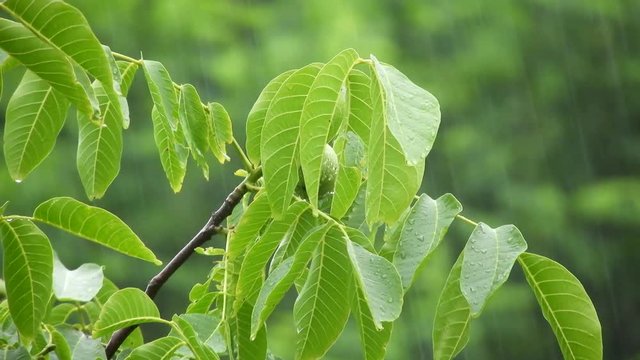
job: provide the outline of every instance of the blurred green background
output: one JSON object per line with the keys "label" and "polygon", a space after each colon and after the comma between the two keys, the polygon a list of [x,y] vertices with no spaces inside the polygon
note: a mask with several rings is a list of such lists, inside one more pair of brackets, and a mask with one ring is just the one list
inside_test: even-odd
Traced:
{"label": "blurred green background", "polygon": [[[637,279],[640,260],[640,55],[640,2],[633,0],[495,0],[317,1],[75,0],[70,2],[83,11],[101,40],[117,52],[163,62],[177,83],[194,83],[204,99],[222,102],[233,117],[235,134],[243,141],[245,116],[263,86],[280,72],[316,61],[326,61],[342,49],[352,46],[364,56],[370,53],[395,66],[440,99],[443,121],[436,144],[429,158],[423,189],[433,197],[452,191],[465,206],[464,215],[494,226],[514,222],[527,238],[530,250],[560,261],[580,278],[595,304],[602,324],[606,359],[640,359],[640,287]],[[188,175],[182,192],[174,196],[163,174],[153,142],[150,118],[151,101],[140,72],[129,96],[132,124],[126,134],[121,172],[104,199],[95,202],[123,218],[164,261],[168,260],[199,228],[239,179],[232,175],[239,163],[213,167],[211,180],[206,183],[194,167]],[[460,359],[561,359],[552,334],[518,268],[505,286],[492,298],[482,317],[472,325],[472,339]],[[448,270],[472,229],[467,224],[455,222],[447,238],[410,293],[389,345],[388,359],[430,359],[433,311]],[[70,118],[53,153],[23,184],[12,183],[4,166],[0,166],[0,202],[11,201],[9,213],[29,214],[40,201],[65,194],[86,201],[75,167],[77,124]],[[120,286],[143,286],[159,269],[49,229],[53,244],[68,267],[91,261],[106,265],[106,274]],[[196,256],[158,294],[164,316],[184,310],[190,285],[205,278],[211,260]],[[272,351],[286,359],[292,358],[295,331],[290,313],[291,298],[281,312],[274,314],[269,325]],[[352,323],[326,358],[347,359],[359,357],[355,327]],[[10,90],[18,83],[20,72],[5,73],[5,94],[0,105],[4,111]],[[153,336],[158,329],[150,328],[146,335]]]}

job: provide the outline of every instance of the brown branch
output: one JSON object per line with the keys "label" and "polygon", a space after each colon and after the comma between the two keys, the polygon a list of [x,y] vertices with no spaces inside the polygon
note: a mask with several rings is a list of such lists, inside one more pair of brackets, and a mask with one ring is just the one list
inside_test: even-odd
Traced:
{"label": "brown branch", "polygon": [[[193,253],[195,249],[203,244],[218,232],[219,227],[226,218],[231,214],[233,210],[248,190],[247,183],[251,183],[258,179],[262,174],[261,169],[258,168],[229,194],[221,205],[211,216],[207,222],[202,228],[173,258],[159,273],[150,280],[146,288],[145,292],[152,300],[161,288],[175,272],[176,270],[180,268]],[[105,349],[108,360],[112,358],[120,346],[137,326],[136,325],[115,331]]]}

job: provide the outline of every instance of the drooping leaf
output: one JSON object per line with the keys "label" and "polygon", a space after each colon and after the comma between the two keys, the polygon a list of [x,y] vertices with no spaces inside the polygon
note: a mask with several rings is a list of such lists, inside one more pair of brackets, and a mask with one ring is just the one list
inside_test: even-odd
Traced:
{"label": "drooping leaf", "polygon": [[387,125],[384,92],[377,78],[373,75],[370,86],[372,105],[372,116],[368,146],[368,160],[367,164],[368,176],[366,194],[366,216],[367,222],[371,227],[374,223],[381,222],[391,224],[398,220],[400,216],[409,205],[420,186],[424,170],[424,163],[420,162],[413,166],[407,164],[405,157],[400,146],[389,130]]}
{"label": "drooping leaf", "polygon": [[59,300],[65,300],[87,302],[95,297],[103,285],[103,274],[102,267],[96,264],[90,263],[83,264],[75,270],[68,270],[56,256],[54,257],[53,280],[53,288],[55,296]]}
{"label": "drooping leaf", "polygon": [[272,79],[262,91],[248,114],[246,125],[246,147],[247,155],[251,162],[255,165],[259,163],[261,158],[260,147],[262,130],[267,112],[273,98],[285,81],[293,74],[295,70],[289,70]]}
{"label": "drooping leaf", "polygon": [[277,218],[281,216],[289,205],[292,196],[299,179],[298,170],[299,165],[298,156],[300,119],[305,98],[320,68],[319,64],[310,64],[292,74],[283,84],[277,92],[272,101],[266,115],[261,135],[261,160],[266,190],[273,215]]}
{"label": "drooping leaf", "polygon": [[145,344],[134,349],[126,358],[126,360],[147,360],[149,359],[166,360],[172,359],[176,351],[186,343],[179,338],[171,336],[166,336]]}
{"label": "drooping leaf", "polygon": [[79,110],[88,114],[99,114],[99,109],[93,107],[86,93],[78,82],[72,65],[61,51],[50,46],[21,24],[4,18],[0,18],[0,47],[25,66],[70,100]]}
{"label": "drooping leaf", "polygon": [[301,242],[294,256],[288,257],[277,265],[270,273],[256,300],[251,319],[251,332],[253,338],[257,334],[273,310],[282,299],[288,290],[303,271],[311,258],[315,249],[323,239],[330,227],[329,225],[321,225],[308,232],[305,237]]}
{"label": "drooping leaf", "polygon": [[369,76],[363,72],[357,69],[352,69],[348,77],[349,91],[349,112],[348,129],[358,135],[364,142],[364,147],[367,148],[370,137],[371,117],[372,112],[371,89],[370,91],[371,80]]}
{"label": "drooping leaf", "polygon": [[121,78],[120,89],[123,96],[127,96],[128,92],[139,67],[137,63],[132,62],[120,61],[116,62],[121,74]]}
{"label": "drooping leaf", "polygon": [[41,323],[45,315],[52,290],[53,252],[49,241],[45,234],[29,220],[21,219],[0,219],[0,237],[3,247],[3,272],[5,280],[9,311],[12,319],[23,338],[27,340],[32,339],[39,333]]}
{"label": "drooping leaf", "polygon": [[298,222],[299,217],[307,210],[308,206],[306,202],[299,201],[292,204],[280,220],[275,220],[269,224],[262,236],[247,251],[242,263],[236,289],[236,310],[244,301],[248,301],[253,304],[262,284],[264,280],[265,267],[269,259],[278,245],[285,236],[291,236]]}
{"label": "drooping leaf", "polygon": [[174,315],[171,321],[175,324],[174,329],[177,330],[183,340],[184,340],[194,356],[196,360],[208,360],[219,359],[219,356],[199,338],[197,333],[189,322],[180,316]]}
{"label": "drooping leaf", "polygon": [[425,194],[422,194],[412,208],[403,224],[395,253],[393,257],[393,263],[400,274],[405,292],[409,289],[418,272],[420,267],[424,265],[429,256],[441,242],[456,215],[462,211],[462,206],[456,198],[450,194],[441,195],[436,201]]}
{"label": "drooping leaf", "polygon": [[462,277],[460,283],[461,290],[470,305],[472,317],[478,316],[482,310],[488,298],[506,281],[516,260],[527,248],[527,244],[519,230],[514,225],[506,225],[494,229],[483,223],[479,223],[471,235],[464,249],[464,258],[461,271]]}
{"label": "drooping leaf", "polygon": [[463,260],[462,254],[453,266],[450,272],[439,298],[434,318],[433,333],[433,354],[434,360],[449,360],[454,358],[466,345],[469,339],[469,328],[471,320],[471,310],[467,301],[460,290],[460,278]]}
{"label": "drooping leaf", "polygon": [[182,129],[188,146],[193,157],[198,165],[202,170],[205,178],[208,179],[209,173],[209,167],[205,155],[209,147],[209,129],[208,120],[198,93],[194,86],[190,84],[186,84],[181,86],[179,98],[179,114],[180,126]]}
{"label": "drooping leaf", "polygon": [[385,104],[385,115],[388,128],[399,144],[409,165],[415,165],[424,160],[432,148],[440,122],[440,111],[438,101],[432,94],[416,85],[397,69],[390,65],[380,63],[375,57],[371,55],[374,73],[383,89]]}
{"label": "drooping leaf", "polygon": [[383,329],[383,322],[391,322],[398,318],[402,310],[403,298],[402,284],[400,276],[392,264],[384,258],[374,253],[370,252],[358,244],[348,240],[347,247],[357,286],[361,291],[360,297],[363,298],[375,327],[379,330]]}
{"label": "drooping leaf", "polygon": [[300,120],[300,162],[304,176],[305,188],[312,206],[318,208],[318,194],[324,153],[323,149],[327,143],[332,120],[339,108],[338,103],[341,90],[351,69],[359,57],[356,51],[352,49],[348,49],[341,52],[323,66],[318,73],[313,82],[304,103]]}
{"label": "drooping leaf", "polygon": [[577,278],[559,263],[540,255],[529,253],[523,253],[518,257],[518,261],[524,272],[526,278],[536,297],[545,318],[550,325],[556,337],[564,358],[574,360],[580,359],[599,360],[603,359],[602,329],[594,306],[584,288]]}
{"label": "drooping leaf", "polygon": [[178,97],[172,80],[167,70],[160,62],[148,60],[143,60],[143,67],[147,83],[154,105],[157,110],[168,122],[172,131],[177,129],[179,122],[179,110]]}
{"label": "drooping leaf", "polygon": [[294,305],[294,318],[298,329],[296,359],[320,358],[324,355],[337,339],[345,326],[350,310],[350,303],[352,296],[352,270],[346,246],[346,240],[337,228],[331,227],[316,248],[305,283]]}
{"label": "drooping leaf", "polygon": [[387,345],[390,339],[393,326],[393,323],[382,323],[383,328],[380,330],[376,327],[367,302],[361,289],[357,289],[355,293],[355,298],[353,302],[353,312],[356,318],[358,325],[361,342],[365,360],[381,360],[385,358],[386,350]]}
{"label": "drooping leaf", "polygon": [[100,337],[111,334],[115,330],[137,324],[153,322],[167,322],[160,318],[159,312],[154,302],[142,291],[136,288],[126,288],[118,291],[109,298],[101,309],[100,315],[93,328],[93,337]]}
{"label": "drooping leaf", "polygon": [[98,99],[103,117],[101,124],[97,124],[82,112],[78,112],[77,116],[79,131],[79,138],[76,163],[84,189],[89,199],[101,198],[105,193],[107,189],[119,173],[123,147],[122,132],[123,117],[120,109],[113,106],[114,102],[108,97],[102,84],[95,81],[92,86]]}
{"label": "drooping leaf", "polygon": [[34,218],[39,221],[61,229],[77,236],[97,243],[127,255],[160,265],[161,261],[156,258],[152,251],[148,249],[129,227],[115,215],[103,209],[90,206],[69,197],[58,197],[43,202],[34,211]]}
{"label": "drooping leaf", "polygon": [[361,161],[363,161],[364,151],[364,147],[362,142],[357,135],[351,132],[347,132],[344,136],[338,138],[334,145],[339,161],[339,166],[336,178],[331,207],[331,215],[336,218],[342,218],[348,211],[355,200],[358,194],[362,180]]}
{"label": "drooping leaf", "polygon": [[224,161],[229,161],[226,151],[226,144],[230,144],[233,142],[232,123],[229,115],[224,107],[220,104],[216,102],[212,102],[208,104],[209,113],[211,117],[210,125],[211,127],[211,132],[209,141],[209,145],[211,148],[214,155],[220,163],[224,163]]}
{"label": "drooping leaf", "polygon": [[7,106],[6,120],[4,132],[4,153],[9,173],[14,180],[20,182],[47,157],[54,147],[57,137],[64,123],[69,104],[65,97],[55,90],[46,82],[27,69],[19,85],[10,99]]}
{"label": "drooping leaf", "polygon": [[176,139],[176,135],[172,129],[170,124],[165,115],[154,106],[152,109],[152,116],[154,132],[154,138],[159,154],[163,169],[173,191],[176,193],[180,191],[186,172],[187,162],[189,153],[187,149]]}
{"label": "drooping leaf", "polygon": [[236,337],[238,344],[238,358],[244,360],[262,360],[266,358],[267,354],[267,337],[266,328],[263,327],[255,336],[251,336],[251,319],[253,306],[245,302],[238,312],[235,323],[236,327]]}
{"label": "drooping leaf", "polygon": [[120,68],[110,48],[106,45],[102,45],[103,51],[105,52],[113,79],[113,85],[112,87],[113,91],[105,92],[110,101],[119,106],[113,106],[115,110],[119,110],[121,115],[122,124],[121,125],[123,129],[127,129],[130,124],[130,120],[128,102],[126,98],[126,95],[133,75],[128,75],[130,78],[128,83],[123,84],[122,75]]}

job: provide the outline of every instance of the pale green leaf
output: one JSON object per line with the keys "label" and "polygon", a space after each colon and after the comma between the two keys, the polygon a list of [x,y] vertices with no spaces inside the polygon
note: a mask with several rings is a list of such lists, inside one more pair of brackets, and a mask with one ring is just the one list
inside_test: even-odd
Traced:
{"label": "pale green leaf", "polygon": [[[221,332],[223,325],[218,311],[210,314],[185,314],[179,315],[179,319],[186,321],[196,335],[199,343],[203,346],[215,351],[218,349],[222,351],[225,351],[223,336]],[[191,356],[191,350],[187,347],[183,347],[177,351],[177,355],[184,356]],[[183,336],[178,329],[173,328],[169,334],[169,336]]]}
{"label": "pale green leaf", "polygon": [[364,145],[366,149],[370,136],[371,118],[372,112],[371,89],[370,91],[371,80],[369,76],[363,72],[353,68],[348,78],[349,90],[349,112],[348,129],[358,135],[361,139],[365,141]]}
{"label": "pale green leaf", "polygon": [[158,110],[158,108],[154,106],[151,113],[153,123],[155,144],[158,150],[163,169],[173,191],[176,193],[180,191],[186,172],[187,163],[189,151],[181,145],[176,138],[176,135],[172,129],[171,125],[163,113]]}
{"label": "pale green leaf", "polygon": [[74,360],[79,359],[87,359],[106,360],[106,356],[104,348],[100,341],[101,340],[93,339],[82,332],[70,326],[62,326],[58,328],[61,335],[64,337],[67,348],[62,352],[70,357],[68,358]]}
{"label": "pale green leaf", "polygon": [[158,360],[169,360],[173,358],[175,352],[186,343],[184,341],[176,337],[170,336],[166,336],[145,344],[134,349],[126,358],[126,360],[147,360],[151,359]]}
{"label": "pale green leaf", "polygon": [[336,179],[330,214],[336,218],[341,218],[346,214],[356,198],[361,184],[362,176],[360,170],[354,167],[344,166],[340,165],[338,171]]}
{"label": "pale green leaf", "polygon": [[[267,196],[264,192],[260,192],[250,204],[246,210],[238,223],[229,236],[227,248],[227,260],[232,267],[236,266],[236,261],[240,259],[245,253],[247,246],[258,237],[260,231],[266,224],[270,218],[271,214],[268,202]],[[238,269],[228,269],[236,275],[240,270],[240,264],[237,264]]]}
{"label": "pale green leaf", "polygon": [[318,73],[313,82],[304,103],[300,120],[299,142],[300,146],[300,163],[303,171],[305,186],[312,207],[318,207],[318,195],[324,152],[324,148],[327,143],[332,120],[339,107],[339,99],[341,90],[351,69],[358,58],[357,52],[352,49],[347,49],[338,54],[323,66]]}
{"label": "pale green leaf", "polygon": [[247,155],[251,162],[255,165],[259,163],[261,158],[260,147],[262,130],[267,112],[273,98],[285,81],[293,74],[295,70],[290,70],[279,75],[270,81],[262,91],[248,114],[246,125],[246,145]]}
{"label": "pale green leaf", "polygon": [[398,318],[402,310],[403,298],[403,293],[402,284],[400,276],[392,264],[384,258],[374,253],[370,252],[361,246],[349,240],[347,243],[347,248],[357,286],[361,291],[361,295],[368,307],[369,313],[376,329],[382,330],[383,326],[382,322],[391,322]]}
{"label": "pale green leaf", "polygon": [[507,279],[516,260],[527,248],[527,244],[519,230],[514,225],[506,225],[494,229],[483,223],[479,223],[471,235],[464,249],[464,259],[462,265],[460,287],[471,308],[471,315],[475,317],[479,315],[488,299]]}
{"label": "pale green leaf", "polygon": [[393,258],[393,263],[402,278],[403,287],[406,292],[413,282],[420,268],[424,266],[429,256],[437,247],[445,235],[450,225],[458,214],[462,211],[462,206],[456,198],[450,194],[441,195],[436,201],[425,194],[422,194],[413,206],[402,226],[396,249]]}
{"label": "pale green leaf", "polygon": [[307,232],[306,236],[302,240],[294,256],[288,257],[277,265],[270,273],[257,298],[253,311],[251,321],[252,336],[255,336],[274,309],[297,278],[301,275],[312,256],[314,251],[318,245],[323,239],[331,225],[321,225]]}
{"label": "pale green leaf", "polygon": [[64,123],[69,104],[67,100],[47,83],[32,72],[27,70],[19,85],[10,99],[7,106],[6,120],[4,132],[4,153],[9,173],[14,180],[20,182],[47,157],[54,147],[57,137]]}
{"label": "pale green leaf", "polygon": [[182,128],[187,144],[194,159],[203,172],[204,177],[208,180],[209,172],[209,167],[205,155],[209,147],[209,130],[208,119],[197,91],[193,85],[189,84],[181,85],[179,100],[179,115],[180,127]]}
{"label": "pale green leaf", "polygon": [[261,136],[261,160],[266,190],[274,217],[280,217],[289,205],[299,178],[298,172],[299,132],[300,119],[305,99],[314,80],[321,67],[317,64],[310,64],[292,74],[279,89],[273,99],[265,118]]}
{"label": "pale green leaf", "polygon": [[198,335],[192,325],[185,319],[174,314],[172,321],[175,325],[174,328],[179,333],[181,337],[186,343],[196,360],[208,360],[219,359],[219,356],[198,337]]}
{"label": "pale green leaf", "polygon": [[68,232],[77,236],[100,244],[129,256],[152,262],[159,266],[162,262],[156,258],[152,251],[148,249],[129,227],[118,217],[103,209],[90,206],[69,197],[58,197],[45,201],[36,208],[33,216],[37,220]]}
{"label": "pale green leaf", "polygon": [[251,321],[253,306],[245,302],[238,312],[235,323],[236,327],[236,340],[238,343],[238,358],[241,360],[264,360],[267,355],[267,334],[265,326],[253,336],[251,336]]}
{"label": "pale green leaf", "polygon": [[294,318],[298,332],[296,356],[297,359],[321,358],[337,339],[346,324],[350,310],[352,295],[352,270],[347,250],[346,240],[339,229],[331,227],[316,249],[312,260],[306,281],[294,305]]}
{"label": "pale green leaf", "polygon": [[0,219],[0,237],[3,247],[3,271],[10,315],[22,337],[27,340],[32,339],[39,333],[41,323],[46,313],[52,290],[53,252],[49,241],[45,234],[29,220],[19,219]]}
{"label": "pale green leaf", "polygon": [[[113,91],[105,92],[110,101],[120,106],[114,106],[114,110],[119,110],[120,112],[122,123],[121,125],[123,129],[127,129],[130,124],[130,117],[128,103],[126,97],[130,83],[132,79],[132,75],[129,75],[128,83],[123,83],[122,73],[118,64],[110,48],[106,45],[102,45],[108,61],[110,70],[113,78]],[[100,82],[96,80],[95,82]],[[133,63],[137,67],[135,63]]]}
{"label": "pale green leaf", "polygon": [[89,100],[91,105],[94,110],[91,112],[86,112],[90,118],[98,124],[102,123],[99,102],[96,95],[90,79],[88,75],[85,70],[78,65],[74,63],[73,68],[76,79],[80,85]]}
{"label": "pale green leaf", "polygon": [[81,112],[77,113],[79,136],[76,163],[84,189],[89,199],[101,198],[119,173],[123,147],[122,130],[123,117],[120,108],[113,107],[113,103],[107,95],[102,84],[95,81],[92,86],[97,96],[103,118],[100,124],[96,124],[85,114]]}
{"label": "pale green leaf", "polygon": [[45,325],[47,330],[51,335],[51,342],[55,347],[55,354],[59,360],[72,360],[71,355],[71,350],[67,341],[63,334],[57,330],[54,326],[48,324]]}
{"label": "pale green leaf", "polygon": [[143,67],[147,83],[154,105],[157,110],[168,122],[172,131],[177,129],[179,122],[179,112],[178,97],[174,85],[168,72],[164,66],[160,62],[148,60],[143,60]]}
{"label": "pale green leaf", "polygon": [[363,183],[360,188],[350,208],[347,212],[342,218],[343,223],[349,227],[360,230],[362,232],[366,235],[370,234],[369,233],[369,228],[366,222],[366,190],[367,186]]}
{"label": "pale green leaf", "polygon": [[126,288],[118,291],[111,296],[102,307],[98,320],[95,323],[93,329],[93,337],[100,337],[109,335],[115,330],[137,324],[153,322],[166,322],[160,316],[159,312],[153,301],[142,291],[136,288]]}
{"label": "pale green leaf", "polygon": [[380,63],[375,57],[371,56],[374,65],[373,69],[376,76],[383,89],[385,102],[385,115],[388,127],[400,146],[407,161],[411,165],[415,165],[424,160],[430,151],[434,143],[440,122],[440,111],[438,101],[432,94],[416,85],[403,74],[392,66]]}
{"label": "pale green leaf", "polygon": [[371,77],[372,118],[368,146],[368,175],[366,195],[366,216],[367,222],[371,227],[374,223],[381,222],[391,224],[397,221],[401,215],[410,204],[421,183],[424,170],[424,163],[420,162],[415,166],[408,165],[404,155],[398,143],[389,130],[386,122],[384,94],[382,88],[376,77]]}
{"label": "pale green leaf", "polygon": [[214,155],[221,164],[230,160],[226,152],[226,144],[233,143],[232,123],[229,115],[224,107],[220,104],[215,102],[208,103],[210,133],[209,136],[209,145]]}
{"label": "pale green leaf", "polygon": [[292,236],[300,217],[308,207],[306,202],[299,201],[292,204],[280,220],[275,220],[271,222],[259,239],[247,250],[243,260],[238,279],[236,289],[236,300],[235,308],[239,310],[239,306],[245,301],[248,301],[253,304],[264,280],[265,268],[266,264],[278,245],[288,236]]}
{"label": "pale green leaf", "polygon": [[55,296],[59,300],[66,300],[84,302],[88,302],[96,296],[103,284],[103,274],[102,267],[96,264],[90,263],[83,264],[75,270],[69,270],[62,263],[57,256],[54,257],[53,280],[53,288]]}
{"label": "pale green leaf", "polygon": [[591,360],[599,360],[603,358],[602,330],[594,305],[579,280],[562,265],[539,254],[523,253],[517,258],[534,293],[545,318],[550,325],[556,337],[564,358],[574,360],[580,359]]}
{"label": "pale green leaf", "polygon": [[453,266],[450,272],[439,298],[434,318],[433,333],[433,352],[434,360],[449,360],[461,352],[466,345],[469,339],[469,328],[471,320],[471,311],[468,303],[460,289],[460,278],[463,259],[462,254]]}
{"label": "pale green leaf", "polygon": [[121,77],[120,89],[123,96],[127,96],[129,90],[134,78],[139,66],[136,63],[132,62],[121,61],[117,61],[117,65],[120,71]]}
{"label": "pale green leaf", "polygon": [[99,109],[93,107],[82,87],[78,82],[72,65],[64,53],[50,46],[21,24],[4,18],[0,18],[0,47],[33,72],[46,81],[55,89],[70,100],[80,111],[90,114],[99,113]]}
{"label": "pale green leaf", "polygon": [[358,325],[359,333],[362,345],[363,355],[364,360],[381,360],[385,358],[387,345],[390,339],[393,326],[393,323],[383,323],[381,330],[377,329],[370,311],[369,306],[365,298],[361,289],[357,289],[353,303],[353,312],[356,318]]}

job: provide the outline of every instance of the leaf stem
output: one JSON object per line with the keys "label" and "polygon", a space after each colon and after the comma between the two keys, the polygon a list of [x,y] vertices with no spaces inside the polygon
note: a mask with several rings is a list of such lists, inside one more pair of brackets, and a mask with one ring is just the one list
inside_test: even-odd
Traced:
{"label": "leaf stem", "polygon": [[123,54],[112,51],[114,58],[141,65],[143,64],[143,61],[138,59],[133,58]]}
{"label": "leaf stem", "polygon": [[469,224],[475,226],[473,227],[478,226],[478,222],[476,222],[463,216],[459,214],[455,217]]}
{"label": "leaf stem", "polygon": [[233,136],[233,141],[232,143],[233,147],[239,155],[242,161],[244,167],[246,171],[250,172],[254,170],[254,166],[248,158],[241,146]]}

